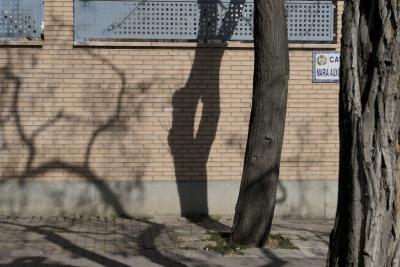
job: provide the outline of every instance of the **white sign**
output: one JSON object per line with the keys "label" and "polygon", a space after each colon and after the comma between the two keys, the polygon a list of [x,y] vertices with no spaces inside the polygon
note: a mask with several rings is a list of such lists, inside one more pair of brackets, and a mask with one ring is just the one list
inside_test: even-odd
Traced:
{"label": "white sign", "polygon": [[313,51],[313,83],[335,83],[339,82],[340,57],[340,52],[324,51]]}

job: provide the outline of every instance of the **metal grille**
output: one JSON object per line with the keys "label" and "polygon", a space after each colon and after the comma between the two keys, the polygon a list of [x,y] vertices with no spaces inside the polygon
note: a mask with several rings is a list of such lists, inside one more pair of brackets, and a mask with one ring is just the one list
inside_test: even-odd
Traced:
{"label": "metal grille", "polygon": [[[82,42],[96,40],[195,40],[199,41],[222,40],[253,41],[253,0],[149,0],[75,0],[74,8],[75,18],[75,42]],[[333,31],[334,7],[331,1],[292,1],[288,0],[286,4],[288,17],[288,27],[289,41],[333,41],[334,35]]]}
{"label": "metal grille", "polygon": [[84,41],[98,39],[145,39],[194,40],[198,39],[207,40],[252,40],[252,17],[253,3],[245,3],[245,1],[208,2],[204,1],[200,2],[194,0],[178,1],[89,1],[75,0],[75,41]]}
{"label": "metal grille", "polygon": [[0,0],[0,39],[5,40],[13,40],[23,38],[36,39],[41,37],[41,29],[43,18],[43,4],[42,0]]}
{"label": "metal grille", "polygon": [[334,41],[334,7],[331,1],[287,1],[286,6],[288,21],[288,37],[290,41]]}

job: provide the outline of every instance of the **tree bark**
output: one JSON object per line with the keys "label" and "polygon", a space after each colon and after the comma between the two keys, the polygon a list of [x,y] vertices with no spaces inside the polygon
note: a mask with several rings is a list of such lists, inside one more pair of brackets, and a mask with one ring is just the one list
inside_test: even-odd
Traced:
{"label": "tree bark", "polygon": [[256,0],[254,4],[254,45],[255,53],[253,95],[248,137],[241,185],[235,213],[231,237],[233,242],[247,245],[264,246],[270,231],[274,209],[279,176],[279,168],[283,139],[287,101],[288,79],[289,70],[287,28],[284,0]]}
{"label": "tree bark", "polygon": [[399,160],[396,150],[398,145],[400,93],[399,87],[400,35],[399,25],[400,9],[399,0],[347,0],[345,4],[343,19],[341,73],[339,100],[340,156],[338,204],[335,225],[331,235],[327,266],[400,266],[400,227]]}

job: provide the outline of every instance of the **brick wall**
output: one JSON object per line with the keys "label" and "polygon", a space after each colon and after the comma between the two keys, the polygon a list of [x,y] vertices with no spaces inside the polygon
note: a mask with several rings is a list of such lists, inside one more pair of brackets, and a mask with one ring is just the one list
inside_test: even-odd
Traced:
{"label": "brick wall", "polygon": [[[1,113],[0,128],[1,166],[0,173],[3,179],[25,179],[29,178],[57,180],[64,179],[163,180],[186,179],[240,179],[248,126],[251,99],[253,52],[248,45],[233,44],[226,48],[205,47],[197,48],[189,44],[132,43],[130,47],[111,46],[103,47],[73,47],[73,0],[46,0],[45,5],[45,41],[40,46],[28,46],[24,44],[2,44],[0,51],[0,63]],[[291,45],[290,64],[289,98],[281,173],[283,179],[336,179],[338,165],[337,84],[312,84],[312,50],[339,49],[337,45]],[[342,2],[338,2],[338,14],[342,12]]]}

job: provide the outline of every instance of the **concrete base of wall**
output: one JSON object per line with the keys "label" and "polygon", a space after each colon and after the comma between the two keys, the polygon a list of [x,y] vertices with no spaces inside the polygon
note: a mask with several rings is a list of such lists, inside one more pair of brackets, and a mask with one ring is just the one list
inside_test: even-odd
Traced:
{"label": "concrete base of wall", "polygon": [[[190,213],[205,214],[208,209],[208,214],[233,215],[240,185],[240,181],[211,181],[207,183],[199,181],[184,181],[177,183],[173,181],[59,181],[33,181],[2,181],[0,185],[0,214],[24,216],[31,215],[66,214],[105,215],[125,214],[130,216],[149,215],[172,215],[181,214],[181,210]],[[334,217],[336,211],[337,191],[337,181],[331,180],[327,181],[317,180],[291,180],[289,181],[281,181],[279,186],[275,216],[298,218],[329,219]]]}

